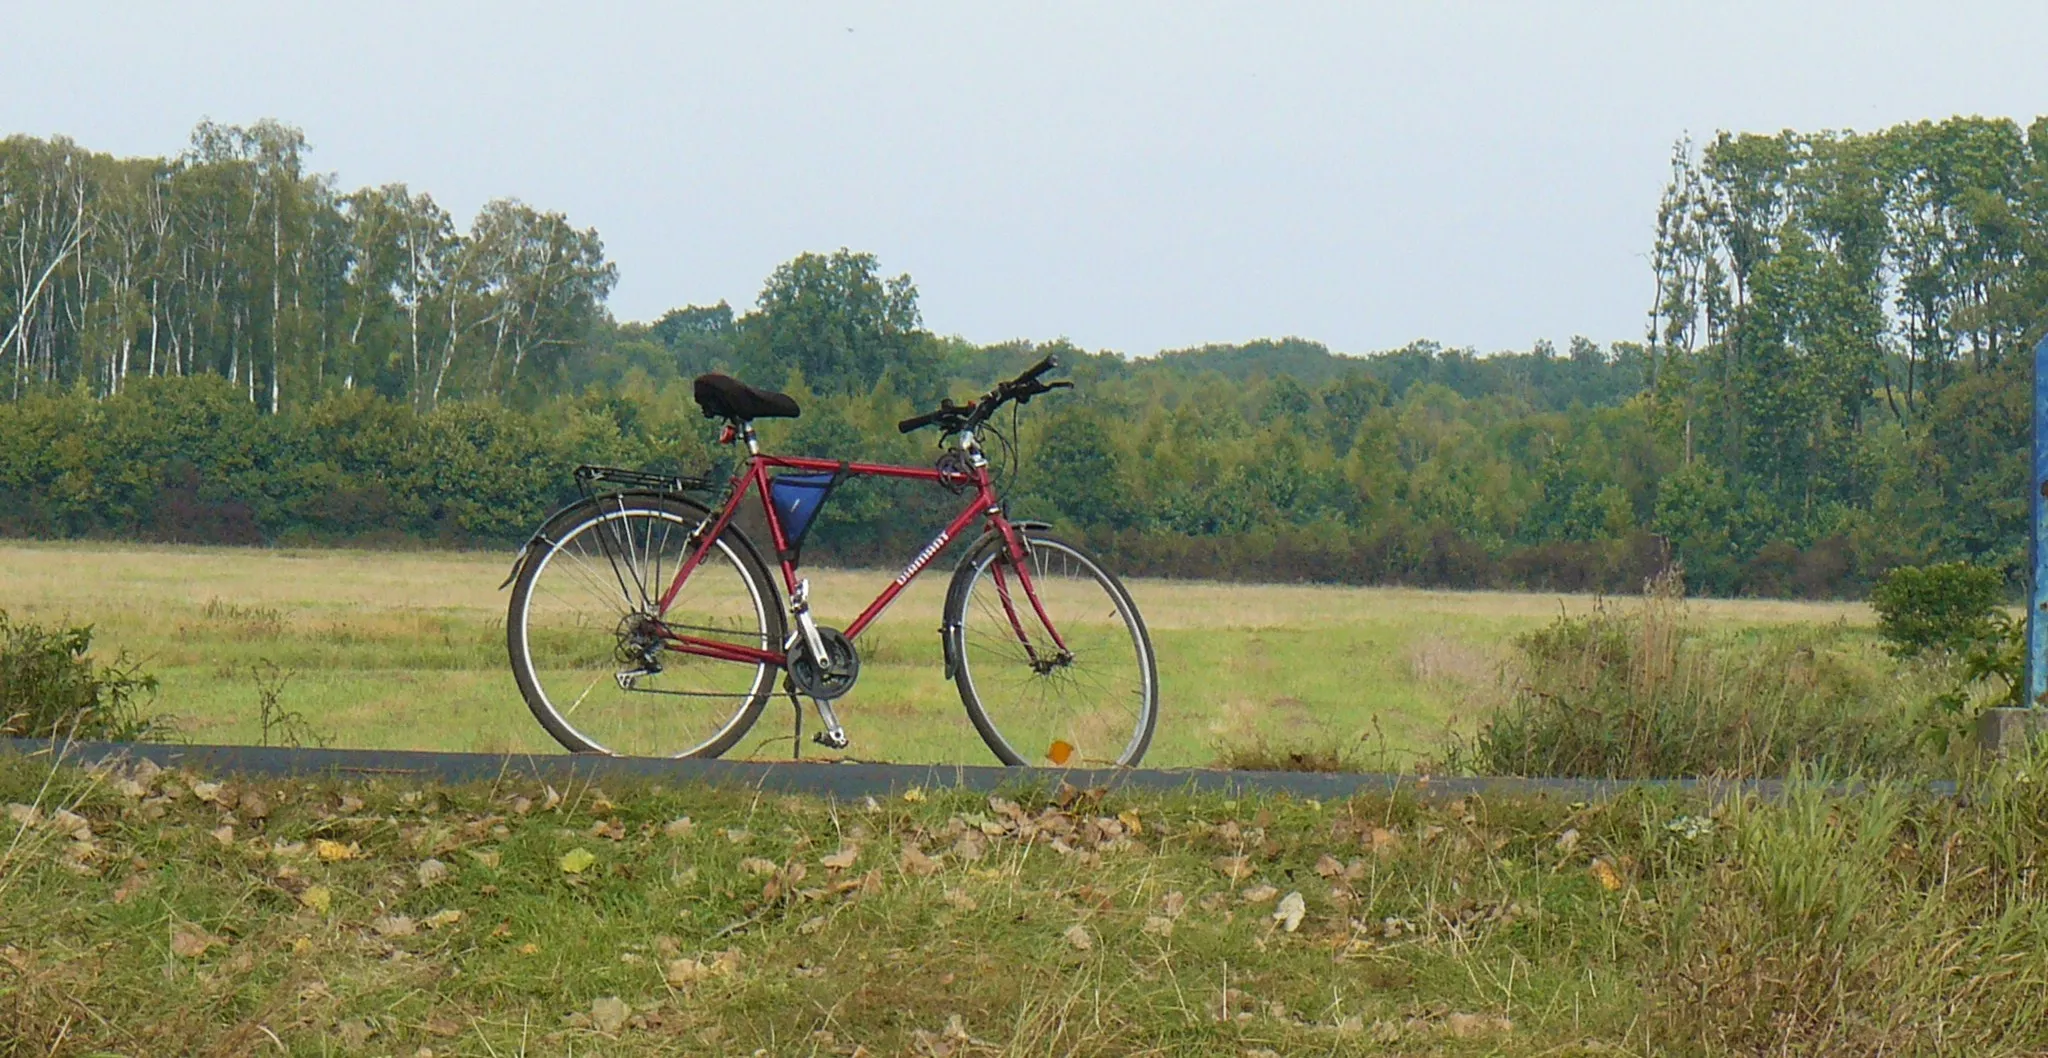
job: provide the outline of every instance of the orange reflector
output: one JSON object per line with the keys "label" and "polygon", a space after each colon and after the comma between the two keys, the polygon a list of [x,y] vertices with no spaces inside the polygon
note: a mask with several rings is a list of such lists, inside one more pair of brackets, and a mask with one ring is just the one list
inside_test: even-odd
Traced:
{"label": "orange reflector", "polygon": [[1046,756],[1054,765],[1065,765],[1072,755],[1074,750],[1072,745],[1062,740],[1054,740],[1049,747]]}

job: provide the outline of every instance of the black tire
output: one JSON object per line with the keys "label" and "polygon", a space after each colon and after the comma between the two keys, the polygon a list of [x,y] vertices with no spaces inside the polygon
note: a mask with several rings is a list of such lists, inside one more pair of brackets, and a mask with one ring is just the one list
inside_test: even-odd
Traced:
{"label": "black tire", "polygon": [[[779,666],[713,660],[658,647],[648,630],[661,627],[778,651],[785,640],[782,608],[766,566],[749,540],[734,527],[727,527],[667,610],[653,616],[693,533],[713,516],[706,507],[671,495],[631,493],[597,498],[563,510],[542,527],[516,576],[507,619],[507,648],[519,688],[533,714],[558,742],[572,751],[634,756],[719,757],[750,729],[774,691]],[[625,681],[621,675],[651,662],[659,671]]]}
{"label": "black tire", "polygon": [[[1121,581],[1078,547],[1035,529],[1019,528],[1028,546],[1027,562],[1043,606],[1068,649],[1055,645],[1026,595],[1016,590],[1006,611],[1000,587],[1017,588],[1016,570],[999,536],[986,537],[966,556],[952,578],[944,613],[947,655],[965,709],[983,739],[998,758],[1008,765],[1083,765],[1136,766],[1149,747],[1159,714],[1156,660],[1144,621]],[[1068,748],[1059,760],[1054,746],[1064,742]],[[1021,626],[1030,642],[1016,634]]]}

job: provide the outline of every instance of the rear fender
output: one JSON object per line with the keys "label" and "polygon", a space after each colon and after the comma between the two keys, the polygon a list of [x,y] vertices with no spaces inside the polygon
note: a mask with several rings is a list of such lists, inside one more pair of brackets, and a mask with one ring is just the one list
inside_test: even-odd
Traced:
{"label": "rear fender", "polygon": [[[944,657],[945,679],[953,679],[956,671],[960,644],[960,625],[954,616],[964,603],[964,598],[972,579],[972,572],[984,551],[1002,544],[1002,535],[994,530],[986,530],[973,544],[963,552],[951,579],[939,629]],[[1008,524],[1020,531],[1050,531],[1053,527],[1050,523],[1030,520],[1011,520]]]}
{"label": "rear fender", "polygon": [[[561,533],[556,527],[562,522],[580,519],[585,508],[593,507],[602,500],[661,499],[680,503],[697,509],[707,516],[716,516],[714,510],[697,501],[681,497],[671,492],[648,490],[631,490],[609,493],[601,496],[577,500],[561,506],[543,520],[540,527],[522,544],[516,553],[507,577],[497,588],[502,591],[516,581],[531,558],[554,544]],[[737,537],[756,562],[761,562],[760,554],[751,541],[733,525],[727,531]],[[762,562],[762,569],[769,568]]]}

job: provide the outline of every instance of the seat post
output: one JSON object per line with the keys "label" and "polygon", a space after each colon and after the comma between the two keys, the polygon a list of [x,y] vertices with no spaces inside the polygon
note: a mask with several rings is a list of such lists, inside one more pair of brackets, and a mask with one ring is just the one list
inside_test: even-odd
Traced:
{"label": "seat post", "polygon": [[741,424],[741,433],[750,453],[754,455],[760,455],[760,449],[756,433],[751,421],[746,421]]}

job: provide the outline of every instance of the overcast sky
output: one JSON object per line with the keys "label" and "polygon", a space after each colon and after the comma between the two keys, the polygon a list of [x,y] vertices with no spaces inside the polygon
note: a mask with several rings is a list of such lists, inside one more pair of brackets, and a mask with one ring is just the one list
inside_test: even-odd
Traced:
{"label": "overcast sky", "polygon": [[863,249],[917,280],[928,327],[981,342],[1065,336],[1084,346],[1133,352],[1292,333],[1360,353],[1424,338],[1491,351],[1582,334],[1604,341],[1640,337],[1651,288],[1645,255],[1673,141],[1732,130],[1867,128],[1963,113],[2029,118],[2048,109],[2048,4],[1820,3],[998,4],[250,4],[158,5],[0,2],[0,133],[60,134],[115,154],[176,154],[197,120],[283,119],[307,131],[314,165],[348,188],[400,180],[428,192],[465,222],[490,197],[515,196],[599,230],[621,277],[610,305],[620,319],[652,319],[671,306],[727,300],[744,309],[774,265],[804,250]]}

